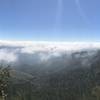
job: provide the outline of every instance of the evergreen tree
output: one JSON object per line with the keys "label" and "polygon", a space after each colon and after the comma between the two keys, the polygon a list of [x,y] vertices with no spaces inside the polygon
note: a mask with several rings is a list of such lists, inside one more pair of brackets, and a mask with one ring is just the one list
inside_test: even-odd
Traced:
{"label": "evergreen tree", "polygon": [[8,89],[7,91],[9,82],[10,75],[9,66],[5,67],[1,65],[0,68],[0,95],[2,98],[2,100],[6,100],[8,93],[7,94]]}

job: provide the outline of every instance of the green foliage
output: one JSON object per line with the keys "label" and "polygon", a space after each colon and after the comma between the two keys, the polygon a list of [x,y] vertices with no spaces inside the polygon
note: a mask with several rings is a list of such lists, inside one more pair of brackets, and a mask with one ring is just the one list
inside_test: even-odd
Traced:
{"label": "green foliage", "polygon": [[8,93],[6,92],[9,90],[7,90],[9,83],[10,74],[9,69],[10,71],[9,66],[5,67],[1,65],[0,68],[0,95],[2,98],[2,100],[5,100],[7,96]]}
{"label": "green foliage", "polygon": [[[47,74],[45,73],[39,76],[38,74],[35,75],[34,73],[30,75],[23,73],[25,74],[19,74],[22,72],[12,71],[8,69],[10,68],[6,67],[7,68],[1,67],[0,70],[0,90],[2,90],[2,88],[5,92],[4,93],[8,94],[6,100],[100,100],[100,53],[98,52],[91,61],[92,62],[90,67],[85,66],[85,67],[82,66],[80,62],[81,60],[80,58],[75,60],[76,61],[72,61],[72,65],[70,66],[77,66],[72,70],[68,70],[68,72],[66,66],[65,69],[52,73]],[[2,97],[2,92],[1,95]],[[9,80],[10,78],[10,82]]]}
{"label": "green foliage", "polygon": [[100,86],[95,86],[97,87],[94,87],[92,91],[92,95],[94,95],[95,96],[97,100],[100,100]]}

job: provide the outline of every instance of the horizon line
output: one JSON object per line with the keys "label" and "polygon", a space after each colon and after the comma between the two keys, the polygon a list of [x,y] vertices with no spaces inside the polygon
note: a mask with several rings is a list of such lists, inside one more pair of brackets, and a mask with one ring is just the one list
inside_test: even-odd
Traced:
{"label": "horizon line", "polygon": [[31,43],[29,42],[35,43],[33,42],[42,43],[100,43],[100,41],[85,41],[87,40],[81,41],[77,41],[75,40],[71,41],[73,40],[68,41],[62,40],[47,40],[49,41],[45,40],[16,40],[4,39],[0,39],[0,42],[18,42],[18,43],[22,42]]}

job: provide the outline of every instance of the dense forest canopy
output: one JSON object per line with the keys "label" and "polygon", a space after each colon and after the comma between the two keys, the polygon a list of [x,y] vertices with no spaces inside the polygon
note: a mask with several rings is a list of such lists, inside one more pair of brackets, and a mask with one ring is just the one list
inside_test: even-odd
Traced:
{"label": "dense forest canopy", "polygon": [[[40,63],[36,60],[34,60],[38,62],[32,63],[29,60],[33,59],[34,57],[35,56],[29,55],[30,59],[27,61],[26,59],[25,63],[21,57],[20,62],[19,64],[13,63],[9,63],[10,69],[8,72],[8,68],[5,67],[7,63],[3,62],[3,68],[1,65],[0,70],[0,76],[3,76],[1,77],[0,78],[0,89],[2,84],[8,84],[4,89],[5,90],[5,94],[7,94],[6,98],[3,100],[67,100],[100,100],[100,56],[100,52],[99,50],[93,51],[84,50],[82,51],[76,51],[69,54],[66,54],[65,52],[60,56],[53,57],[48,60],[44,60],[41,62]],[[20,55],[20,57],[25,56],[22,58],[26,57],[27,53],[26,55],[24,54],[25,55]],[[2,94],[0,90],[1,98],[1,100],[2,100]],[[1,74],[4,70],[5,72],[3,75]],[[35,58],[37,56],[39,52],[37,52]],[[3,79],[5,79],[3,83],[2,82]],[[42,52],[43,54],[45,53],[43,52]]]}

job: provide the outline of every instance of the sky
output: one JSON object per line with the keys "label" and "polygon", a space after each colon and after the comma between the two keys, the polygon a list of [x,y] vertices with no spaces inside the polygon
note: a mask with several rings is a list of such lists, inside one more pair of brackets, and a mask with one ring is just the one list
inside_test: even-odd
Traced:
{"label": "sky", "polygon": [[100,0],[0,0],[0,40],[23,40],[42,41],[100,41]]}

